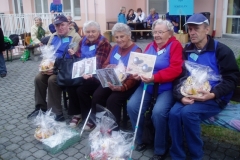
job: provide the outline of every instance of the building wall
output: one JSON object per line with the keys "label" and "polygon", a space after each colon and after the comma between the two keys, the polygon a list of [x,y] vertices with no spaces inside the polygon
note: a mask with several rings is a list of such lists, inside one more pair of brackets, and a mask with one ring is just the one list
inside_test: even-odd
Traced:
{"label": "building wall", "polygon": [[12,0],[1,0],[0,11],[0,13],[10,14],[13,13],[12,4]]}
{"label": "building wall", "polygon": [[[80,0],[81,12],[81,19],[79,20],[74,20],[79,26],[83,26],[84,22],[86,22],[86,17],[89,20],[93,20],[98,22],[99,23],[101,27],[101,31],[104,31],[106,28],[106,17],[105,0],[100,0],[102,1],[96,0],[86,0],[87,2],[87,8],[85,8],[85,0]],[[96,9],[96,15],[95,12],[95,7]],[[88,14],[87,12],[88,10]],[[86,16],[87,13],[87,17]]]}
{"label": "building wall", "polygon": [[22,0],[23,4],[23,9],[24,13],[34,13],[35,11],[34,0]]}
{"label": "building wall", "polygon": [[[87,2],[87,8],[86,10],[85,5],[85,0],[78,0],[80,1],[81,9],[81,19],[75,20],[76,23],[81,27],[86,20],[86,13],[88,16],[88,20],[95,20],[100,24],[101,28],[102,31],[106,30],[106,22],[109,21],[117,21],[117,17],[120,10],[120,7],[125,6],[127,10],[132,9],[136,10],[138,8],[142,8],[143,12],[147,15],[148,15],[147,10],[147,4],[148,0],[123,0],[119,1],[107,0],[86,0]],[[214,19],[214,0],[194,0],[194,11],[195,13],[200,12],[210,12],[210,25],[211,29],[210,34],[212,34],[213,23]],[[228,9],[227,8],[223,6],[223,4],[224,0],[218,0],[217,12],[216,21],[216,37],[221,37],[223,32],[223,26],[222,28],[223,19],[224,15],[223,14],[224,9]],[[0,5],[0,12],[2,12],[6,14],[13,13],[12,0],[1,0],[1,4],[3,4],[4,5]],[[24,13],[34,13],[35,11],[34,0],[23,0]],[[52,1],[53,0],[48,0],[48,7]],[[96,6],[96,15],[95,12],[95,7],[93,6]],[[87,11],[88,8],[88,14]],[[49,12],[49,7],[48,10]]]}
{"label": "building wall", "polygon": [[[195,0],[194,3],[194,11],[195,13],[204,12],[210,12],[210,35],[212,34],[214,21],[214,11],[215,1],[213,0]],[[225,0],[218,0],[217,8],[216,23],[216,30],[215,37],[221,37],[223,32],[222,21],[224,16],[223,13],[223,1]]]}

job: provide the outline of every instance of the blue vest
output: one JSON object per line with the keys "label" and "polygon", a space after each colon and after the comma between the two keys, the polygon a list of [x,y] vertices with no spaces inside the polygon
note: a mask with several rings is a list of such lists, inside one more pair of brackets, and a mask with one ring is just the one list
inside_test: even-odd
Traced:
{"label": "blue vest", "polygon": [[56,58],[62,58],[63,55],[66,50],[66,52],[65,58],[70,58],[70,56],[67,50],[68,50],[68,47],[72,40],[72,37],[70,36],[62,38],[56,35],[55,35],[53,39],[52,40],[51,45],[54,45],[52,46],[57,47],[60,43],[60,45],[55,54]]}
{"label": "blue vest", "polygon": [[[85,43],[87,39],[88,38],[84,37],[82,43],[82,45],[80,49],[81,49],[81,58],[90,58],[95,56],[96,54],[97,45],[96,44],[89,46],[85,44]],[[100,41],[105,37],[101,36],[100,39]]]}
{"label": "blue vest", "polygon": [[[119,53],[118,50],[119,52],[119,47],[117,44],[116,48],[115,46],[113,50],[111,53],[110,60],[110,64],[115,64],[117,65],[120,59],[121,59],[124,65],[127,66],[130,54],[131,53],[129,53],[124,56],[122,56],[118,59],[117,60],[114,56]],[[132,48],[130,52],[132,51],[133,52],[137,50],[138,48],[138,46],[136,45],[133,47]]]}
{"label": "blue vest", "polygon": [[[152,44],[146,51],[145,50],[146,54],[156,55],[157,56],[154,68],[153,73],[154,74],[161,70],[166,68],[169,67],[170,63],[170,53],[171,43],[168,45],[167,45],[162,54],[158,55],[158,53],[153,46],[153,42]],[[164,91],[171,90],[172,88],[172,82],[165,82],[167,83],[162,83],[159,85],[158,92],[159,94],[163,92]],[[147,92],[151,94],[152,94],[153,90],[153,85],[148,85]]]}
{"label": "blue vest", "polygon": [[[191,52],[188,53],[188,61],[189,61],[200,64],[207,66],[209,66],[218,76],[219,72],[219,69],[216,57],[216,52],[215,52],[217,47],[218,41],[214,40],[215,48],[215,50],[213,51],[207,51],[202,54],[199,54],[197,59],[195,60],[190,57]],[[229,102],[231,98],[233,93],[231,93],[225,96],[221,97],[221,101],[222,100],[226,103],[228,103]],[[210,84],[212,88],[217,85],[220,81],[209,81]]]}

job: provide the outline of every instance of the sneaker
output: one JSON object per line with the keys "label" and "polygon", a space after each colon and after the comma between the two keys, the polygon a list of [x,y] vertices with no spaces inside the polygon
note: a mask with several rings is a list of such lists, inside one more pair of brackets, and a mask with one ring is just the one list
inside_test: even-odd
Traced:
{"label": "sneaker", "polygon": [[[27,116],[27,119],[34,118],[39,114],[40,108],[37,108]],[[43,112],[46,112],[46,109],[42,109]]]}
{"label": "sneaker", "polygon": [[70,127],[74,128],[78,126],[80,122],[81,124],[82,120],[81,115],[74,115],[70,123],[69,124]]}
{"label": "sneaker", "polygon": [[142,35],[139,39],[142,40],[143,40],[143,39]]}
{"label": "sneaker", "polygon": [[0,74],[1,78],[2,78],[6,77],[7,74]]}
{"label": "sneaker", "polygon": [[65,121],[65,119],[63,115],[64,114],[61,114],[56,116],[55,121],[61,122]]}
{"label": "sneaker", "polygon": [[88,122],[87,122],[86,126],[84,128],[85,131],[89,131],[89,132],[93,130],[96,126],[95,124]]}

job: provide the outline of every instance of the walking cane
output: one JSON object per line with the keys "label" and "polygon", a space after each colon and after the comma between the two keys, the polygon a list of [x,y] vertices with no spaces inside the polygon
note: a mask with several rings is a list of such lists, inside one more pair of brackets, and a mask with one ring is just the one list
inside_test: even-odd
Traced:
{"label": "walking cane", "polygon": [[132,160],[132,153],[134,149],[134,142],[136,138],[137,131],[140,118],[143,104],[143,99],[144,101],[145,94],[147,87],[148,84],[144,83],[143,92],[141,101],[139,111],[137,120],[135,128],[134,135],[132,143],[131,147],[132,145],[130,153],[129,160]]}
{"label": "walking cane", "polygon": [[92,110],[91,108],[86,119],[80,133],[80,138],[82,134],[86,125],[91,113],[91,109]]}

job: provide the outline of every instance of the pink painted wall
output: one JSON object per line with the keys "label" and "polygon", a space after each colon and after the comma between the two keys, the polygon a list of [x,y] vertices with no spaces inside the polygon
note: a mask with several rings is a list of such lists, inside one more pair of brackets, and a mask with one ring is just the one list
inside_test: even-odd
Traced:
{"label": "pink painted wall", "polygon": [[129,9],[135,9],[136,11],[136,0],[120,0],[122,1],[105,0],[106,6],[106,21],[117,21],[118,14],[119,14],[121,6],[122,7],[126,7],[126,14],[127,14]]}
{"label": "pink painted wall", "polygon": [[[204,12],[210,12],[210,26],[211,30],[210,31],[210,36],[212,33],[214,21],[214,7],[215,5],[214,0],[195,0],[194,3],[194,11],[195,13]],[[221,37],[222,35],[222,28],[223,12],[223,0],[218,0],[217,13],[216,18],[216,32],[215,37]]]}
{"label": "pink painted wall", "polygon": [[[100,0],[95,0],[95,4],[94,4],[94,0],[87,0],[87,10],[85,7],[85,1],[83,0],[80,1],[81,11],[81,19],[79,20],[75,20],[75,21],[79,26],[83,26],[83,25],[86,20],[86,13],[88,8],[88,20],[92,20],[96,21],[100,24],[101,28],[101,31],[104,31],[106,27],[106,15],[105,2],[104,0],[98,1]],[[96,6],[96,15],[95,13],[95,9],[94,5]]]}
{"label": "pink painted wall", "polygon": [[24,0],[22,1],[23,3],[23,9],[24,13],[34,13],[35,11],[34,0]]}
{"label": "pink painted wall", "polygon": [[135,0],[135,10],[136,12],[137,8],[141,8],[142,10],[145,14],[145,15],[149,14],[147,12],[147,8],[146,3],[147,5],[147,0]]}
{"label": "pink painted wall", "polygon": [[9,0],[1,0],[0,11],[0,13],[10,14],[13,13],[12,6],[11,8],[12,4],[10,3],[13,3]]}
{"label": "pink painted wall", "polygon": [[[132,9],[136,10],[138,8],[142,8],[143,12],[147,15],[147,1],[149,0],[118,0],[120,1],[114,0],[95,0],[96,4],[94,4],[94,0],[86,0],[88,4],[88,20],[95,20],[100,24],[101,28],[102,31],[106,30],[106,22],[109,21],[117,21],[117,16],[119,12],[121,6],[125,6],[127,10],[127,11],[132,8]],[[210,20],[210,24],[211,30],[210,35],[212,32],[214,16],[214,0],[195,0],[194,3],[194,11],[195,13],[200,12],[209,12],[211,13]],[[218,37],[222,36],[222,29],[223,5],[223,1],[225,0],[218,0],[217,14],[216,25],[216,37]],[[1,4],[3,4],[4,5],[0,5],[0,12],[3,12],[7,14],[12,13],[13,13],[12,0],[1,0]],[[78,0],[80,1],[81,11],[81,19],[79,20],[75,20],[76,23],[81,27],[86,20],[86,15],[85,0]],[[24,5],[23,3],[24,11],[26,13],[35,13],[34,0],[23,0]],[[48,0],[48,7],[49,7],[52,0]],[[96,5],[96,17],[95,14],[95,10],[94,5]]]}

